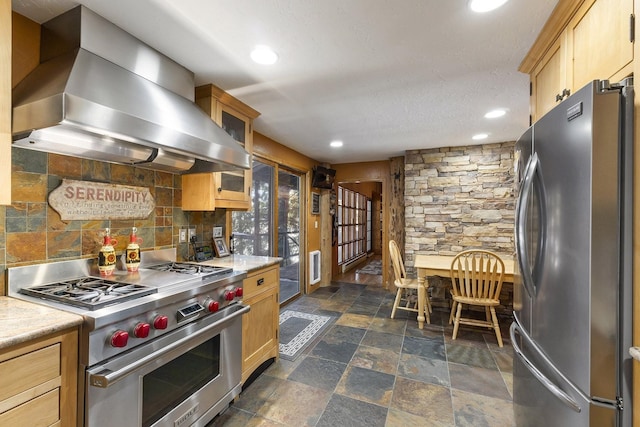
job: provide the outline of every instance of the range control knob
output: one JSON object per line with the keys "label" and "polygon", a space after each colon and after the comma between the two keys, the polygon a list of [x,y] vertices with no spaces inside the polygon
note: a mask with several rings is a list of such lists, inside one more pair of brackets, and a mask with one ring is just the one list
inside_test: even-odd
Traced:
{"label": "range control knob", "polygon": [[243,295],[243,288],[240,287],[235,289],[235,293],[236,297],[242,297]]}
{"label": "range control knob", "polygon": [[205,308],[210,312],[216,312],[218,311],[220,307],[219,302],[214,300],[210,298],[207,298],[204,303]]}
{"label": "range control knob", "polygon": [[133,333],[133,335],[137,338],[145,338],[149,336],[150,330],[150,325],[147,323],[138,323],[135,327]]}
{"label": "range control knob", "polygon": [[153,325],[154,329],[158,330],[162,330],[167,328],[168,326],[168,317],[164,315],[159,315],[155,317],[153,321]]}
{"label": "range control knob", "polygon": [[112,347],[117,347],[121,348],[126,346],[127,344],[129,335],[128,332],[122,330],[118,330],[112,334],[110,341],[110,343]]}
{"label": "range control knob", "polygon": [[233,301],[235,297],[236,296],[235,291],[231,290],[232,291],[227,290],[224,294],[224,297],[226,301]]}

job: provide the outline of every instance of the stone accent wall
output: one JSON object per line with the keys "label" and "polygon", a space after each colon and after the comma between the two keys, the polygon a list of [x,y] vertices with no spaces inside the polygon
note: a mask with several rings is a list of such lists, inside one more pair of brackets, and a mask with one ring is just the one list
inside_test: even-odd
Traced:
{"label": "stone accent wall", "polygon": [[[405,159],[405,263],[409,274],[414,274],[413,259],[416,254],[453,255],[463,250],[477,248],[490,250],[506,257],[512,257],[514,252],[514,213],[515,209],[513,159],[514,142],[492,144],[407,151]],[[436,306],[448,306],[450,281],[431,279],[432,299]],[[501,301],[505,302],[504,313],[511,313],[512,285],[504,286]]]}

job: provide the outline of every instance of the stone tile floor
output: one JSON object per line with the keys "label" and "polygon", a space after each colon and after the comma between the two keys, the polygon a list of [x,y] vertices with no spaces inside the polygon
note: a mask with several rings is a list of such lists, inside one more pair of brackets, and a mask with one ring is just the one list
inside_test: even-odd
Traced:
{"label": "stone tile floor", "polygon": [[237,401],[210,423],[208,427],[225,426],[321,426],[370,427],[379,426],[506,427],[514,425],[512,406],[512,349],[508,337],[508,324],[501,325],[505,347],[499,348],[492,331],[461,327],[457,340],[451,340],[452,327],[448,323],[448,312],[436,310],[423,330],[418,329],[414,313],[400,311],[394,319],[389,319],[394,296],[378,286],[347,283],[335,283],[310,295],[302,297],[285,307],[299,311],[336,316],[336,322],[293,362],[281,359],[273,364],[242,392]]}

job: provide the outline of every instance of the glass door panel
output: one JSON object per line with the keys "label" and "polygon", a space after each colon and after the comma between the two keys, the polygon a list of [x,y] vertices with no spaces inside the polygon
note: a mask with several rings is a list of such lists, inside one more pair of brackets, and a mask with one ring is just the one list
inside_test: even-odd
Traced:
{"label": "glass door panel", "polygon": [[[251,208],[248,212],[236,211],[232,212],[232,252],[243,255],[266,256],[277,256],[282,258],[280,274],[280,304],[301,293],[302,264],[300,258],[302,244],[300,228],[301,220],[301,177],[292,172],[254,160],[252,169]],[[277,200],[277,221],[275,217],[276,207],[273,200]],[[277,237],[273,234],[277,226]],[[278,183],[276,188],[276,174]]]}
{"label": "glass door panel", "polygon": [[278,173],[278,256],[282,258],[280,277],[280,304],[300,294],[301,290],[300,269],[301,271],[300,254],[302,244],[300,230],[301,210],[300,177],[292,172],[280,169]]}

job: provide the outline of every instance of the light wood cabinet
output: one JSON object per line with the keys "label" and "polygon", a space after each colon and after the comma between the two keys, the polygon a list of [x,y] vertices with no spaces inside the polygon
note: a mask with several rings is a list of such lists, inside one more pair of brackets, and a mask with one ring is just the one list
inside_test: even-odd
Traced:
{"label": "light wood cabinet", "polygon": [[11,205],[11,147],[12,143],[11,132],[11,99],[12,95],[11,88],[12,32],[12,21],[11,2],[8,0],[0,0],[0,184],[0,205]]}
{"label": "light wood cabinet", "polygon": [[243,315],[242,324],[243,335],[242,340],[242,379],[243,383],[262,363],[272,358],[279,358],[279,265],[275,265],[250,273],[243,283],[243,301],[250,306],[250,311]]}
{"label": "light wood cabinet", "polygon": [[531,111],[536,113],[536,117],[540,117],[553,108],[563,95],[563,91],[567,90],[565,63],[563,51],[559,39],[552,47],[531,74],[532,91],[531,96]]}
{"label": "light wood cabinet", "polygon": [[572,67],[571,84],[574,90],[582,87],[590,81],[596,79],[608,79],[615,83],[632,73],[631,65],[633,60],[633,43],[631,39],[632,29],[633,0],[587,0],[581,7],[576,15],[569,24],[567,37],[571,52],[570,63]]}
{"label": "light wood cabinet", "polygon": [[75,426],[77,417],[78,334],[76,329],[44,339],[32,341],[0,352],[0,426]]}
{"label": "light wood cabinet", "polygon": [[537,120],[562,100],[591,81],[597,79],[607,79],[615,83],[633,73],[634,44],[632,40],[634,0],[561,0],[539,37],[520,67],[520,71],[531,75],[531,109],[532,121]]}
{"label": "light wood cabinet", "polygon": [[[182,205],[183,210],[203,210],[207,211],[222,208],[241,210],[249,210],[251,201],[250,196],[250,189],[253,172],[249,169],[244,171],[228,171],[211,173],[189,174],[182,177],[183,192]],[[196,88],[196,102],[209,116],[241,145],[251,156],[253,149],[253,120],[260,115],[257,111],[231,96],[214,85],[210,84]]]}

